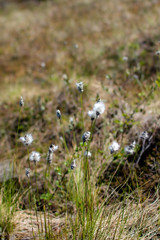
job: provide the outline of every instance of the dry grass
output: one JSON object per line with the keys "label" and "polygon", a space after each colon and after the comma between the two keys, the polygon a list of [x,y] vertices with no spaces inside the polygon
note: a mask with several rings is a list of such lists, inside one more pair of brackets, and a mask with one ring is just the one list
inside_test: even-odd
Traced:
{"label": "dry grass", "polygon": [[[139,239],[144,240],[148,240],[152,239],[155,240],[159,239],[159,207],[160,203],[159,198],[155,200],[146,200],[145,202],[136,204],[134,201],[129,201],[127,200],[121,204],[111,204],[105,208],[104,206],[103,217],[102,214],[97,222],[97,229],[94,230],[96,234],[98,228],[99,233],[97,239],[104,239],[108,240],[112,239],[119,240],[117,239],[126,240],[137,240]],[[15,226],[14,233],[17,239],[32,239],[33,234],[37,240],[38,236],[38,232],[40,231],[40,233],[45,232],[45,227],[44,212],[38,212],[37,215],[32,211],[23,211],[21,210],[15,213],[14,222]],[[65,218],[61,217],[55,218],[54,214],[49,213],[47,216],[47,222],[49,221],[55,236],[62,231],[66,224]],[[100,224],[101,216],[103,220]]]}
{"label": "dry grass", "polygon": [[35,240],[40,238],[40,236],[43,240],[45,233],[45,222],[46,220],[47,224],[49,223],[50,226],[54,235],[58,235],[58,234],[62,228],[65,224],[65,218],[61,217],[56,217],[51,213],[47,213],[47,217],[44,216],[44,212],[41,212],[35,213],[35,211],[25,211],[19,210],[21,211],[17,211],[15,215],[14,220],[15,227],[14,232],[16,239],[22,239],[26,238],[29,239],[33,239],[33,235]]}
{"label": "dry grass", "polygon": [[111,205],[107,207],[105,212],[106,218],[106,220],[103,220],[102,227],[102,231],[106,232],[105,233],[104,235],[105,237],[101,239],[121,239],[134,240],[139,239],[143,240],[158,239],[159,235],[159,203],[160,205],[159,199],[154,200],[156,201],[148,201],[148,200],[141,204],[141,203],[136,204],[133,202],[127,201],[123,203],[121,204],[123,205]]}

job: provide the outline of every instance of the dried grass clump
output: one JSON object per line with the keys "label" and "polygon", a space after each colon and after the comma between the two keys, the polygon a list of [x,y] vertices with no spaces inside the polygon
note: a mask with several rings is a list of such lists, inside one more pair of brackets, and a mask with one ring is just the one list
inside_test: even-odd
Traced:
{"label": "dried grass clump", "polygon": [[45,238],[46,228],[50,228],[53,233],[54,236],[61,232],[62,228],[65,224],[65,218],[63,217],[55,217],[52,213],[48,213],[48,211],[45,216],[44,212],[38,212],[26,210],[20,210],[16,212],[14,220],[15,227],[14,232],[16,239],[25,239],[23,238],[32,239],[43,239]]}
{"label": "dried grass clump", "polygon": [[158,197],[155,201],[147,200],[143,203],[134,203],[134,201],[127,201],[120,204],[109,205],[104,211],[102,223],[101,227],[99,231],[102,232],[102,237],[96,239],[112,239],[131,240],[135,240],[139,239],[143,240],[158,239],[159,235],[159,213],[160,201]]}

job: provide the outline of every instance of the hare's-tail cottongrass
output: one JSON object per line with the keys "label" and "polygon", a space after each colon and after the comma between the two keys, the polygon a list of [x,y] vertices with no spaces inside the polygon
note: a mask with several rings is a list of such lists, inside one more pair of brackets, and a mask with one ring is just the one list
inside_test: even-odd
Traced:
{"label": "hare's-tail cottongrass", "polygon": [[96,111],[92,110],[90,111],[88,111],[88,116],[90,117],[91,121],[94,121],[95,120],[97,116]]}
{"label": "hare's-tail cottongrass", "polygon": [[83,84],[84,86],[83,82],[80,82],[76,83],[77,88],[80,93],[83,92]]}
{"label": "hare's-tail cottongrass", "polygon": [[104,105],[103,101],[99,100],[94,104],[93,111],[96,113],[97,117],[104,113],[105,109],[105,105]]}
{"label": "hare's-tail cottongrass", "polygon": [[133,142],[133,143],[125,147],[125,149],[124,149],[126,154],[133,154],[135,151],[136,141]]}
{"label": "hare's-tail cottongrass", "polygon": [[58,108],[56,111],[57,118],[60,119],[61,119],[61,112]]}
{"label": "hare's-tail cottongrass", "polygon": [[71,170],[75,169],[76,167],[76,160],[74,159],[71,164]]}
{"label": "hare's-tail cottongrass", "polygon": [[19,103],[20,107],[24,107],[24,101],[22,96],[21,95]]}
{"label": "hare's-tail cottongrass", "polygon": [[30,168],[27,168],[26,167],[25,172],[26,177],[30,177]]}
{"label": "hare's-tail cottongrass", "polygon": [[53,153],[58,150],[58,146],[57,146],[53,144],[51,144],[48,150],[47,157],[47,163],[50,164],[52,163],[53,157]]}
{"label": "hare's-tail cottongrass", "polygon": [[84,156],[88,158],[90,158],[92,155],[90,151],[86,150],[84,153]]}
{"label": "hare's-tail cottongrass", "polygon": [[89,141],[91,134],[92,133],[88,131],[84,133],[82,137],[83,144],[84,143],[86,142]]}
{"label": "hare's-tail cottongrass", "polygon": [[147,131],[144,131],[140,133],[139,138],[142,138],[140,139],[145,140],[149,138],[149,135]]}
{"label": "hare's-tail cottongrass", "polygon": [[40,161],[41,157],[39,152],[33,151],[32,151],[30,155],[29,160],[34,162],[35,165]]}
{"label": "hare's-tail cottongrass", "polygon": [[20,136],[20,140],[24,145],[25,146],[31,145],[33,141],[33,138],[32,134],[26,134],[25,136],[21,137]]}
{"label": "hare's-tail cottongrass", "polygon": [[119,150],[120,146],[116,141],[112,141],[114,142],[109,146],[110,153],[112,154],[117,151]]}

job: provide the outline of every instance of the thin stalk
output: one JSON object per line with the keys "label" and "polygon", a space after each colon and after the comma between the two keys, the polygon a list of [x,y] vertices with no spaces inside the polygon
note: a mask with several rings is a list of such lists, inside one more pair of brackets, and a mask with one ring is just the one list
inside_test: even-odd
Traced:
{"label": "thin stalk", "polygon": [[83,93],[80,94],[80,99],[81,111],[81,115],[82,127],[84,131],[84,123],[83,110]]}
{"label": "thin stalk", "polygon": [[19,111],[18,124],[16,134],[16,139],[15,152],[13,160],[13,178],[15,174],[16,164],[16,160],[17,150],[18,140],[19,134],[20,122],[21,118],[22,108],[20,108]]}
{"label": "thin stalk", "polygon": [[64,128],[62,125],[62,122],[60,118],[60,126],[62,130],[63,137],[63,141],[66,152],[69,154],[69,150],[67,146],[65,137]]}

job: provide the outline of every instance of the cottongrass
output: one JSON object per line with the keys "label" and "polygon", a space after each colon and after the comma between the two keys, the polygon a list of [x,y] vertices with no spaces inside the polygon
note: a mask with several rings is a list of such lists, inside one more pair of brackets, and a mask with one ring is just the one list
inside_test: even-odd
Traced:
{"label": "cottongrass", "polygon": [[56,111],[57,118],[60,119],[61,119],[61,112],[58,108]]}
{"label": "cottongrass", "polygon": [[127,56],[123,56],[122,60],[123,58],[123,61],[127,61],[126,62],[128,61],[128,57]]}
{"label": "cottongrass", "polygon": [[33,151],[32,151],[30,155],[29,160],[34,162],[35,165],[40,161],[41,157],[39,152]]}
{"label": "cottongrass", "polygon": [[148,139],[149,137],[149,135],[147,131],[143,131],[145,132],[141,132],[139,136],[139,138],[143,139],[144,140]]}
{"label": "cottongrass", "polygon": [[69,127],[71,131],[75,126],[75,121],[74,117],[70,117],[69,120]]}
{"label": "cottongrass", "polygon": [[25,172],[26,177],[30,177],[30,168],[27,168],[26,167]]}
{"label": "cottongrass", "polygon": [[133,143],[125,147],[125,149],[124,149],[126,154],[133,154],[135,151],[136,141],[133,142]]}
{"label": "cottongrass", "polygon": [[86,150],[84,153],[84,156],[90,158],[92,155],[90,151]]}
{"label": "cottongrass", "polygon": [[110,153],[112,154],[117,151],[119,150],[120,146],[116,141],[112,141],[114,142],[109,146]]}
{"label": "cottongrass", "polygon": [[155,55],[159,56],[160,54],[160,50],[159,50],[155,52]]}
{"label": "cottongrass", "polygon": [[71,164],[71,170],[72,170],[76,168],[76,159],[74,159]]}
{"label": "cottongrass", "polygon": [[104,105],[103,101],[100,100],[98,101],[94,104],[93,111],[96,113],[97,117],[104,113],[105,109],[105,105]]}
{"label": "cottongrass", "polygon": [[80,93],[84,92],[83,91],[83,82],[79,82],[77,83],[76,84],[77,88]]}
{"label": "cottongrass", "polygon": [[57,146],[53,144],[51,144],[48,150],[47,157],[47,163],[50,164],[52,163],[53,157],[53,153],[58,150],[58,146]]}
{"label": "cottongrass", "polygon": [[53,144],[51,144],[49,148],[49,152],[52,152],[53,153],[58,150],[58,146]]}
{"label": "cottongrass", "polygon": [[93,110],[89,111],[88,112],[88,116],[90,117],[91,121],[94,121],[95,120],[97,116],[95,111]]}
{"label": "cottongrass", "polygon": [[34,139],[33,138],[32,134],[27,134],[23,137],[19,137],[21,138],[19,139],[24,145],[25,146],[31,145]]}
{"label": "cottongrass", "polygon": [[88,131],[84,133],[82,137],[82,139],[83,143],[89,141],[91,133],[91,132]]}
{"label": "cottongrass", "polygon": [[19,103],[20,107],[24,107],[24,101],[22,96],[21,95]]}

